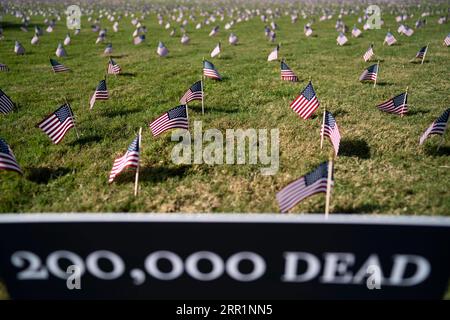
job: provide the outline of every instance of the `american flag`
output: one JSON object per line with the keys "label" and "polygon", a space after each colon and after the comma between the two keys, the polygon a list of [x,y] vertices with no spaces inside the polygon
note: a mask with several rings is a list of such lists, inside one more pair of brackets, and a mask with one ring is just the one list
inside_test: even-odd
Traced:
{"label": "american flag", "polygon": [[203,63],[203,72],[204,76],[212,79],[221,80],[221,76],[220,75],[212,63],[206,60],[204,60]]}
{"label": "american flag", "polygon": [[209,36],[214,36],[218,33],[219,27],[220,26],[217,26],[213,28],[209,34]]}
{"label": "american flag", "polygon": [[105,55],[110,54],[113,52],[112,44],[110,42],[109,45],[108,43],[105,49],[104,52]]}
{"label": "american flag", "polygon": [[56,73],[69,71],[70,69],[66,67],[60,63],[55,60],[50,58],[50,61],[53,72]]}
{"label": "american flag", "polygon": [[14,107],[14,104],[12,100],[0,89],[0,113],[6,114],[12,111]]}
{"label": "american flag", "polygon": [[329,137],[334,149],[336,155],[338,154],[340,142],[341,138],[338,126],[335,119],[331,113],[332,112],[326,111],[325,112],[323,124],[321,130],[321,135],[324,136]]}
{"label": "american flag", "polygon": [[337,38],[337,40],[336,38],[338,44],[341,46],[343,46],[348,40],[346,36],[341,32]]}
{"label": "american flag", "polygon": [[447,46],[447,47],[450,46],[450,33],[449,33],[444,40],[443,44]]}
{"label": "american flag", "polygon": [[305,35],[308,37],[312,35],[313,31],[311,27],[305,27],[304,30]]}
{"label": "american flag", "polygon": [[21,44],[19,41],[15,41],[15,43],[14,52],[18,55],[24,55],[25,53],[25,49]]}
{"label": "american flag", "polygon": [[313,83],[309,82],[305,89],[301,93],[290,105],[290,106],[298,115],[304,119],[308,119],[312,114],[318,108],[320,104],[318,100],[312,84]]}
{"label": "american flag", "polygon": [[9,71],[9,69],[7,65],[5,64],[0,63],[0,71]]}
{"label": "american flag", "polygon": [[376,81],[378,72],[378,64],[375,64],[371,66],[364,70],[359,79],[359,81]]}
{"label": "american flag", "polygon": [[373,56],[374,55],[373,48],[373,44],[371,44],[367,51],[364,53],[363,58],[365,62],[369,61]]}
{"label": "american flag", "polygon": [[284,61],[281,61],[281,79],[284,80],[288,81],[297,82],[298,81],[298,77],[295,74],[288,66]]}
{"label": "american flag", "polygon": [[153,136],[157,136],[167,130],[175,128],[188,129],[188,122],[187,105],[180,105],[166,112],[155,120],[149,124],[149,126],[152,132]]}
{"label": "american flag", "polygon": [[[317,168],[288,185],[278,192],[276,196],[281,212],[285,213],[301,201],[310,196],[319,193],[325,193],[327,189],[328,169],[328,161],[320,164]],[[332,171],[331,185],[334,185],[333,170]]]}
{"label": "american flag", "polygon": [[408,112],[407,99],[407,93],[405,92],[400,94],[377,106],[381,111],[384,111],[390,113],[401,114],[399,115],[405,114]]}
{"label": "american flag", "polygon": [[162,57],[163,57],[167,56],[169,52],[165,45],[160,41],[158,45],[157,52],[158,55]]}
{"label": "american flag", "polygon": [[221,46],[220,42],[219,42],[212,51],[210,55],[212,58],[220,54],[221,50]]}
{"label": "american flag", "polygon": [[21,169],[11,149],[7,143],[4,139],[0,138],[0,169],[18,172],[19,174],[23,174]]}
{"label": "american flag", "polygon": [[67,55],[65,50],[61,43],[59,43],[57,48],[55,54],[57,57],[65,57]]}
{"label": "american flag", "polygon": [[438,117],[429,127],[423,134],[420,138],[419,143],[419,145],[422,145],[429,135],[432,134],[443,135],[445,132],[449,118],[450,114],[450,107],[443,112],[443,114]]}
{"label": "american flag", "polygon": [[110,74],[119,74],[121,72],[121,68],[111,57],[108,63],[107,73]]}
{"label": "american flag", "polygon": [[139,142],[140,138],[139,134],[132,142],[129,146],[125,154],[115,160],[109,177],[109,183],[112,183],[117,175],[121,173],[124,169],[129,167],[136,168],[139,166],[140,147]]}
{"label": "american flag", "polygon": [[429,46],[425,46],[421,48],[417,53],[415,57],[417,59],[423,59],[427,51],[428,47]]}
{"label": "american flag", "polygon": [[101,80],[98,85],[95,91],[90,100],[90,109],[92,109],[96,100],[108,100],[109,98],[109,96],[106,85],[106,80]]}
{"label": "american flag", "polygon": [[136,45],[141,44],[144,40],[145,42],[145,35],[138,35],[140,36],[134,37],[133,42]]}
{"label": "american flag", "polygon": [[278,60],[278,55],[279,47],[277,44],[277,46],[269,55],[267,61],[273,61]]}
{"label": "american flag", "polygon": [[355,38],[360,36],[362,32],[360,31],[362,30],[358,29],[355,25],[354,28],[352,30],[352,36],[355,37]]}
{"label": "american flag", "polygon": [[386,43],[387,43],[389,47],[390,46],[397,42],[397,41],[393,35],[392,33],[388,32],[384,40],[383,44]]}
{"label": "american flag", "polygon": [[40,129],[50,137],[54,144],[58,144],[64,137],[66,133],[70,128],[74,127],[74,116],[70,105],[66,103],[60,107],[54,112],[47,117],[37,125]]}
{"label": "american flag", "polygon": [[196,100],[200,100],[200,102],[203,98],[203,96],[202,81],[197,81],[189,88],[180,100],[181,105],[182,104],[186,104],[190,102]]}
{"label": "american flag", "polygon": [[402,31],[403,34],[409,37],[413,35],[414,31],[413,29],[407,26],[404,26],[403,30]]}

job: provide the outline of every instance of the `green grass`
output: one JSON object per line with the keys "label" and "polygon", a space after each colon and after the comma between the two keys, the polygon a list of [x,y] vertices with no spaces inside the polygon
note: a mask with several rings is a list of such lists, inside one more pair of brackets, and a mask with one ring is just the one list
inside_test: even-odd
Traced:
{"label": "green grass", "polygon": [[[237,47],[228,45],[228,32],[223,27],[227,21],[220,22],[220,35],[214,38],[208,37],[211,25],[195,31],[192,21],[188,27],[191,45],[180,45],[180,32],[172,39],[167,30],[157,24],[155,14],[143,20],[149,31],[144,45],[133,46],[131,36],[134,29],[129,18],[122,19],[119,33],[112,32],[112,23],[102,19],[102,26],[108,28],[107,41],[112,42],[117,62],[128,75],[107,77],[110,101],[97,103],[90,113],[88,103],[95,87],[103,77],[108,59],[102,55],[105,45],[95,45],[96,35],[90,29],[90,24],[84,18],[81,35],[72,37],[72,44],[66,47],[69,57],[57,59],[74,71],[66,74],[52,74],[48,59],[54,55],[58,41],[63,40],[67,31],[63,21],[59,21],[54,33],[42,35],[39,46],[31,46],[32,28],[27,34],[19,30],[20,20],[6,15],[3,22],[5,39],[0,41],[0,62],[8,65],[12,72],[0,74],[0,86],[19,106],[15,113],[0,116],[0,136],[8,141],[24,171],[24,178],[9,172],[0,172],[0,212],[87,211],[224,212],[279,212],[274,194],[285,185],[327,159],[331,149],[329,142],[320,150],[320,125],[324,106],[335,114],[343,138],[340,155],[335,162],[335,188],[332,195],[331,211],[397,214],[450,215],[449,138],[437,153],[438,137],[430,138],[422,148],[417,145],[420,135],[449,104],[449,50],[441,44],[448,31],[448,25],[437,25],[437,16],[428,17],[428,25],[409,38],[396,34],[398,45],[384,48],[381,44],[388,29],[397,30],[393,16],[383,15],[386,25],[380,30],[366,31],[360,39],[349,38],[349,44],[343,47],[336,46],[335,19],[312,24],[316,37],[306,38],[303,33],[304,18],[294,25],[287,16],[278,20],[277,41],[281,42],[281,54],[300,79],[298,84],[279,80],[279,63],[267,63],[267,55],[276,45],[265,40],[262,21],[258,18],[235,25],[230,31],[235,32],[241,41]],[[177,104],[186,89],[201,76],[202,57],[206,58],[219,40],[223,43],[222,57],[211,59],[225,79],[221,82],[206,80],[205,116],[201,115],[200,103],[193,104],[189,111],[190,121],[202,120],[204,129],[217,128],[224,132],[229,128],[280,128],[280,169],[275,176],[262,176],[257,165],[178,166],[171,162],[171,150],[175,144],[167,133],[156,139],[151,136],[147,123]],[[125,151],[140,126],[144,127],[139,197],[133,197],[134,175],[130,171],[110,186],[107,181],[114,158]],[[59,145],[54,145],[35,125],[62,103],[64,96],[69,100],[77,117],[80,139],[71,131]],[[288,105],[307,83],[310,76],[322,105],[312,120],[300,120]],[[405,89],[409,85],[411,114],[404,117],[382,113],[374,106]],[[378,87],[358,82],[359,74],[371,64],[363,62],[362,55],[372,41],[375,53],[382,60]],[[314,196],[297,205],[291,212],[324,212],[324,196]],[[428,42],[430,46],[426,62],[423,66],[407,62]],[[171,50],[168,58],[158,58],[155,49],[160,39]],[[24,56],[14,56],[14,39],[21,41],[28,53]],[[358,16],[343,17],[347,25],[353,26]],[[32,17],[30,25],[42,24],[44,17]]]}

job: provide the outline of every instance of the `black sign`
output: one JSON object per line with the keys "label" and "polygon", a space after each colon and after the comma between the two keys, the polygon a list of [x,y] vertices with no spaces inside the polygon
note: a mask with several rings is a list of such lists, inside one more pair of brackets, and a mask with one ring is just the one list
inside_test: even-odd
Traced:
{"label": "black sign", "polygon": [[320,215],[208,215],[70,214],[36,215],[0,215],[0,277],[4,280],[11,297],[17,299],[74,299],[133,298],[164,299],[389,299],[422,298],[441,299],[445,293],[450,273],[450,218],[382,217],[332,215],[327,219]]}

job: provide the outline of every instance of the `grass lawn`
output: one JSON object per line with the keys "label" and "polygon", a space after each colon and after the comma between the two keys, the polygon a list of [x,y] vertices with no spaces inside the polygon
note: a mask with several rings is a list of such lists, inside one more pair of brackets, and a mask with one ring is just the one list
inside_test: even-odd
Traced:
{"label": "grass lawn", "polygon": [[[350,37],[348,44],[340,48],[336,44],[335,18],[312,24],[315,36],[308,39],[303,33],[303,25],[310,20],[301,19],[294,25],[286,15],[278,21],[277,42],[281,42],[280,54],[299,77],[299,83],[280,81],[279,62],[267,62],[267,56],[276,44],[267,41],[264,35],[264,24],[259,18],[237,24],[227,31],[223,28],[227,20],[218,23],[221,27],[218,37],[209,37],[208,33],[215,24],[195,30],[193,21],[186,27],[192,42],[186,46],[181,45],[179,27],[175,38],[158,23],[154,14],[141,21],[148,29],[145,43],[134,47],[131,35],[134,30],[129,17],[120,20],[119,32],[113,33],[112,23],[103,18],[101,24],[108,29],[107,41],[113,44],[113,55],[125,74],[106,77],[111,100],[97,102],[89,113],[89,99],[98,83],[104,76],[108,58],[102,55],[106,44],[94,44],[97,37],[84,16],[81,32],[66,49],[69,57],[56,59],[73,70],[69,73],[53,74],[48,61],[67,32],[64,20],[59,21],[53,33],[45,33],[37,47],[30,44],[34,25],[43,26],[44,17],[32,17],[29,32],[20,31],[20,19],[5,14],[2,24],[6,38],[0,41],[0,62],[8,65],[12,71],[0,74],[0,86],[18,105],[17,111],[0,117],[0,136],[10,144],[24,172],[24,177],[8,172],[0,172],[0,212],[118,211],[193,212],[279,212],[274,194],[288,183],[306,173],[328,157],[332,146],[326,140],[324,149],[320,150],[320,128],[324,106],[334,113],[342,135],[341,150],[335,164],[335,188],[332,195],[331,212],[436,215],[450,215],[450,141],[448,133],[440,150],[436,151],[440,137],[431,137],[422,148],[418,144],[419,136],[449,105],[449,49],[441,45],[449,30],[447,25],[437,25],[438,16],[428,16],[428,24],[409,38],[398,34],[394,16],[382,15],[386,23],[381,30],[366,31],[358,40]],[[203,120],[203,129],[216,128],[225,133],[225,129],[280,129],[280,169],[274,176],[261,176],[260,165],[176,165],[171,162],[172,143],[170,132],[153,139],[147,123],[178,104],[179,99],[191,84],[200,79],[202,70],[202,56],[212,61],[225,79],[220,82],[205,80],[205,116],[201,114],[201,105],[198,101],[188,108],[191,126],[195,120]],[[54,145],[35,125],[64,102],[64,97],[68,98],[77,117],[80,139],[71,131],[59,145]],[[139,198],[133,197],[134,173],[125,173],[113,185],[108,185],[108,175],[115,158],[123,154],[140,126],[144,127],[142,148]],[[305,86],[310,76],[321,104],[314,118],[302,121],[288,105]],[[371,64],[363,62],[362,55],[372,41],[377,58],[381,59],[379,83],[376,87],[358,82],[360,73]],[[380,112],[375,106],[404,90],[409,85],[410,113],[404,117]],[[324,212],[324,196],[314,196],[300,203],[290,212]],[[426,63],[422,65],[409,63],[419,49],[426,44],[430,45]],[[399,42],[391,47],[381,46],[389,27]],[[167,58],[156,56],[156,46],[161,39],[171,52]],[[13,49],[16,38],[26,47],[26,56],[14,56]],[[219,40],[223,44],[221,57],[209,59],[209,54]],[[232,30],[239,38],[239,46],[228,45],[228,36]],[[343,17],[349,27],[358,21],[356,15]],[[412,26],[418,15],[406,22]]]}

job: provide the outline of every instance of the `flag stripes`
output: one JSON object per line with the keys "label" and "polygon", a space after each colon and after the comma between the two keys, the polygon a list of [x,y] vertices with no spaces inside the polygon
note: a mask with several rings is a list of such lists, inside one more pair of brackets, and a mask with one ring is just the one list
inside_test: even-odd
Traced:
{"label": "flag stripes", "polygon": [[[328,166],[328,162],[324,162],[311,172],[291,183],[278,192],[276,196],[281,212],[285,213],[301,201],[310,196],[319,193],[325,193],[327,189]],[[331,185],[333,185],[333,175],[331,180]]]}
{"label": "flag stripes", "polygon": [[70,105],[66,103],[60,107],[54,112],[49,116],[42,121],[37,125],[43,132],[47,134],[54,144],[58,144],[64,137],[66,133],[70,128],[74,127],[74,116]]}
{"label": "flag stripes", "polygon": [[152,133],[155,137],[167,130],[175,128],[188,129],[188,124],[187,105],[181,105],[172,109],[165,113],[149,124]]}
{"label": "flag stripes", "polygon": [[118,175],[126,168],[137,168],[139,165],[140,150],[139,141],[139,134],[132,142],[124,155],[120,157],[115,160],[111,171],[110,173],[108,183],[112,183],[117,175]]}
{"label": "flag stripes", "polygon": [[301,93],[290,105],[290,106],[298,115],[304,119],[308,119],[312,114],[319,106],[320,104],[318,100],[311,82],[306,86],[306,87]]}
{"label": "flag stripes", "polygon": [[11,149],[7,143],[4,139],[0,138],[0,170],[3,170],[14,171],[20,174],[24,174],[23,173]]}
{"label": "flag stripes", "polygon": [[0,89],[0,113],[5,114],[9,113],[10,112],[14,109],[14,104],[12,100]]}

